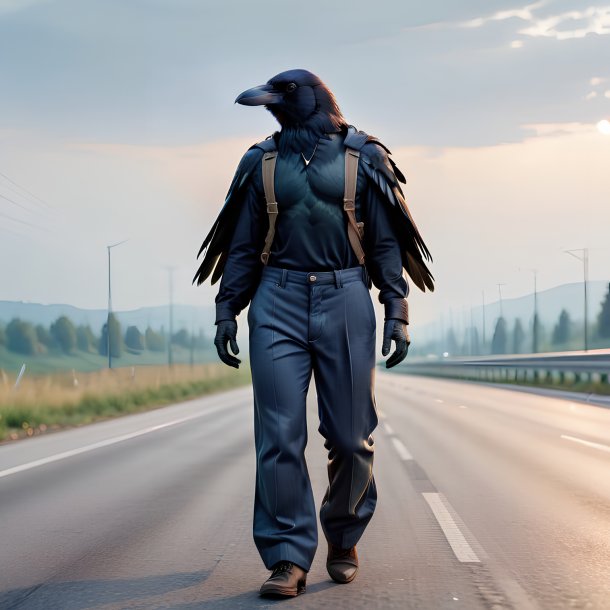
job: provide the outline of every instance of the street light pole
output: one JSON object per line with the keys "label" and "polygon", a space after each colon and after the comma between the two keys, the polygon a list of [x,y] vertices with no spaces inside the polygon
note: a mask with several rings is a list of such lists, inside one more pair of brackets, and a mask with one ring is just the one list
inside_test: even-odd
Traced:
{"label": "street light pole", "polygon": [[129,240],[123,240],[123,241],[107,246],[108,256],[108,309],[107,318],[106,333],[108,361],[108,368],[111,369],[112,367],[111,352],[110,329],[110,317],[112,308],[111,293],[111,248],[115,247],[124,243]]}
{"label": "street light pole", "polygon": [[173,366],[172,337],[173,337],[173,275],[174,267],[169,267],[167,268],[169,275],[169,327],[168,350],[168,366],[171,367]]}
{"label": "street light pole", "polygon": [[498,286],[499,300],[500,313],[500,317],[503,318],[503,308],[502,293],[501,288],[507,284],[499,283],[496,285]]}
{"label": "street light pole", "polygon": [[482,290],[482,350],[484,354],[485,352],[486,338],[486,331],[485,308],[485,290]]}
{"label": "street light pole", "polygon": [[[588,352],[588,273],[589,253],[588,248],[580,248],[582,249],[566,250],[564,252],[572,256],[583,263],[583,276],[584,298],[584,351]],[[579,256],[574,252],[581,252],[582,256]]]}

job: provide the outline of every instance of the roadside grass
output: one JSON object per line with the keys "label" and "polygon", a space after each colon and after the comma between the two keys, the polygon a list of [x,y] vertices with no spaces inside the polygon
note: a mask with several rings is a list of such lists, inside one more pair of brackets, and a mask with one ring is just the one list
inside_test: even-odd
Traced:
{"label": "roadside grass", "polygon": [[249,383],[251,379],[248,363],[244,361],[238,370],[220,363],[194,365],[178,364],[171,366],[139,366],[104,369],[93,372],[66,372],[23,377],[18,387],[14,388],[15,378],[7,375],[0,376],[0,442],[34,436],[53,430],[81,425],[130,413],[138,412]]}
{"label": "roadside grass", "polygon": [[[28,356],[12,352],[3,345],[0,345],[0,369],[16,374],[25,362],[27,374],[48,374],[73,369],[77,371],[94,371],[106,368],[108,361],[107,357],[95,353],[76,350],[71,354],[65,354],[56,349],[43,353]],[[167,362],[167,352],[154,352],[147,349],[134,354],[124,349],[120,357],[113,357],[113,366],[117,367],[157,365],[161,366]],[[193,354],[195,364],[204,363],[218,363],[218,357],[210,338],[210,348],[196,349]],[[190,351],[179,345],[173,345],[173,363],[189,364],[191,356]]]}

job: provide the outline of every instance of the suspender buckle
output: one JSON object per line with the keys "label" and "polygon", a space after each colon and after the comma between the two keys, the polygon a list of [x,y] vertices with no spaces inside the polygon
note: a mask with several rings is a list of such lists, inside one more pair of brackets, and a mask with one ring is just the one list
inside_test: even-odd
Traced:
{"label": "suspender buckle", "polygon": [[351,210],[355,210],[355,203],[353,199],[344,198],[344,208],[342,208],[346,211]]}
{"label": "suspender buckle", "polygon": [[267,213],[270,214],[278,214],[278,206],[277,202],[270,202],[272,203],[267,203]]}

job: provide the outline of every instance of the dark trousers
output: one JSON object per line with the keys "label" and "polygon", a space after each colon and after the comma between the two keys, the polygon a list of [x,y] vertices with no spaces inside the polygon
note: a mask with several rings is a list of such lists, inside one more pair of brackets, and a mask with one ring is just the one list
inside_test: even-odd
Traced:
{"label": "dark trousers", "polygon": [[358,542],[373,514],[377,497],[373,468],[374,443],[371,434],[378,422],[374,393],[376,319],[370,293],[361,267],[325,272],[294,271],[266,266],[248,311],[250,362],[253,382],[256,461],[256,478],[253,533],[256,546],[268,570],[279,560],[288,560],[309,571],[317,547],[318,537],[314,500],[304,454],[307,439],[306,416],[306,396],[313,371],[318,399],[319,431],[323,436],[328,454],[328,486],[320,507],[320,520],[326,539],[339,547],[349,548]]}

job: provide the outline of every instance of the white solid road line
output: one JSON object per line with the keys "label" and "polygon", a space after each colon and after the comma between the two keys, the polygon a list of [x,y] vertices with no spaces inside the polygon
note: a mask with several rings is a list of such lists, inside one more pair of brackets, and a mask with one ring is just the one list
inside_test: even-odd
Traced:
{"label": "white solid road line", "polygon": [[187,421],[209,415],[225,409],[232,404],[223,403],[217,406],[195,414],[146,428],[130,433],[101,441],[88,445],[40,459],[4,470],[0,471],[0,478],[5,477],[50,463],[54,462],[100,448],[118,443]]}
{"label": "white solid road line", "polygon": [[404,444],[396,437],[392,436],[391,439],[393,444],[399,455],[401,459],[406,461],[414,459]]}
{"label": "white solid road line", "polygon": [[587,446],[601,450],[601,451],[610,452],[610,446],[590,441],[567,435],[560,435],[560,437],[569,440],[580,443]]}
{"label": "white solid road line", "polygon": [[393,435],[394,433],[393,429],[389,424],[385,423],[384,425],[386,433],[389,435]]}
{"label": "white solid road line", "polygon": [[423,492],[422,494],[428,503],[455,555],[460,562],[481,562],[465,538],[453,519],[446,506],[447,500],[441,497],[441,493]]}

